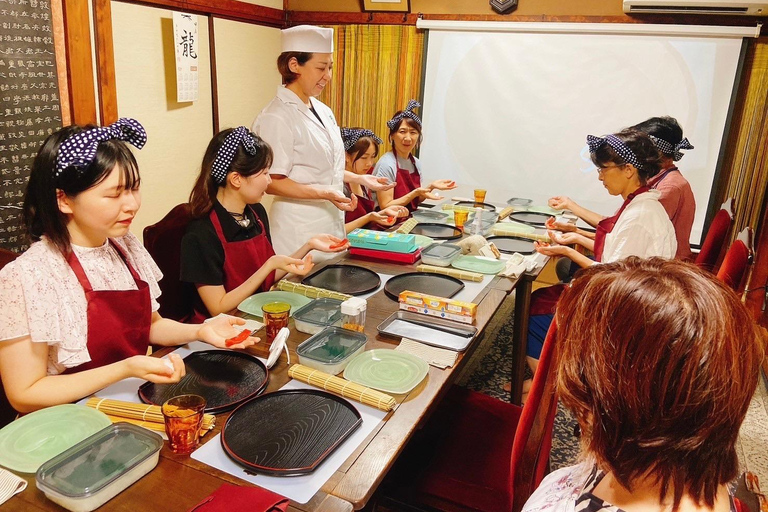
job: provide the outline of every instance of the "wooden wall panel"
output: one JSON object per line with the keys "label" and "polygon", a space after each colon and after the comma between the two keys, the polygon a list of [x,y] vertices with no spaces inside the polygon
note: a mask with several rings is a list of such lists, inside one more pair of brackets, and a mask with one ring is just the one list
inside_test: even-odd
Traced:
{"label": "wooden wall panel", "polygon": [[118,111],[117,94],[115,80],[115,69],[112,30],[111,0],[93,0],[97,70],[98,79],[100,124],[104,125],[112,123],[118,119]]}
{"label": "wooden wall panel", "polygon": [[69,89],[69,96],[73,123],[82,124],[97,123],[96,102],[93,71],[88,0],[63,0],[63,6],[67,60],[67,74]]}

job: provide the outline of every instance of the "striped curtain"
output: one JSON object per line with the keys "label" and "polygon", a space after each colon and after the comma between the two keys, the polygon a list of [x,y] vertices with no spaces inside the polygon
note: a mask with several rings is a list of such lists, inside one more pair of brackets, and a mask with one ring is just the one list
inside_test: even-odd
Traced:
{"label": "striped curtain", "polygon": [[[386,123],[396,111],[403,109],[411,98],[419,98],[422,80],[422,61],[424,53],[424,33],[413,26],[367,25],[333,25],[335,39],[334,68],[332,81],[319,98],[332,109],[340,126],[369,128],[386,141],[389,133]],[[385,141],[385,150],[390,148]]]}

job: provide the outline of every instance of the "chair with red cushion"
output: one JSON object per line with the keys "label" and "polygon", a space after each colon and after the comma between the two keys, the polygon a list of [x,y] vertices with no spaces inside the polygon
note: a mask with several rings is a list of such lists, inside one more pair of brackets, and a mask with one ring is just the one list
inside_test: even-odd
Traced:
{"label": "chair with red cushion", "polygon": [[[1,380],[0,382],[0,428],[1,428],[14,420],[17,414],[9,402],[4,391]],[[0,248],[0,269],[18,257],[17,253],[4,249]]]}
{"label": "chair with red cushion", "polygon": [[180,321],[186,321],[191,317],[194,292],[191,284],[180,282],[180,261],[181,241],[186,231],[187,226],[192,219],[189,204],[184,202],[173,208],[163,219],[153,225],[145,227],[143,233],[144,245],[164,275],[159,284],[162,293],[158,300],[160,307],[159,313],[164,317]]}
{"label": "chair with red cushion", "polygon": [[711,223],[701,247],[700,251],[695,260],[695,264],[700,267],[714,273],[724,249],[724,245],[733,223],[734,213],[734,200],[731,198],[724,202]]}
{"label": "chair with red cushion", "polygon": [[750,226],[741,231],[728,250],[718,271],[717,278],[732,288],[739,295],[743,292],[746,285],[746,276],[754,258],[753,237],[753,232]]}
{"label": "chair with red cushion", "polygon": [[455,385],[448,393],[421,433],[412,440],[384,481],[378,503],[413,510],[421,510],[507,512],[520,510],[547,472],[557,400],[554,392],[556,348],[555,338],[556,328],[553,321],[544,344],[536,374],[525,405],[521,407]]}

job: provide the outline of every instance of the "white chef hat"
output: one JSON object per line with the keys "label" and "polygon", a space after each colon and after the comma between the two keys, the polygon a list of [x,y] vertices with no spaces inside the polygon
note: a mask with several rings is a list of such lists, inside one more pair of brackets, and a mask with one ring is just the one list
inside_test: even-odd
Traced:
{"label": "white chef hat", "polygon": [[282,37],[282,52],[332,53],[333,53],[333,29],[320,27],[309,25],[301,25],[286,29],[281,31]]}

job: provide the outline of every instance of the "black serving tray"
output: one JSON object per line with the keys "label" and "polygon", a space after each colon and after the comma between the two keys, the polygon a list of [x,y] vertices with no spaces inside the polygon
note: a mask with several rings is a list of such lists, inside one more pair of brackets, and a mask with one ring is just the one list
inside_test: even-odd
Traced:
{"label": "black serving tray", "polygon": [[232,412],[223,427],[221,434],[222,448],[232,460],[251,471],[268,475],[285,476],[303,475],[313,471],[346,439],[363,423],[358,411],[345,399],[324,391],[303,389],[278,391],[260,396],[242,404]]}
{"label": "black serving tray", "polygon": [[258,358],[247,353],[225,350],[196,351],[183,359],[187,374],[176,384],[157,384],[148,382],[139,387],[138,394],[143,402],[160,406],[166,401],[174,396],[186,394],[198,394],[206,399],[206,413],[216,414],[230,410],[245,401],[261,394],[268,384],[268,369]]}
{"label": "black serving tray", "polygon": [[465,287],[464,283],[460,280],[454,277],[440,274],[421,272],[414,272],[397,275],[391,278],[385,285],[384,290],[386,295],[393,300],[398,301],[400,292],[407,290],[446,298],[450,298],[454,296]]}
{"label": "black serving tray", "polygon": [[511,254],[516,252],[522,254],[532,254],[535,252],[533,240],[521,237],[511,236],[493,236],[485,238],[489,242],[493,242],[500,252]]}
{"label": "black serving tray", "polygon": [[302,284],[326,289],[349,295],[360,295],[374,291],[380,286],[381,282],[379,275],[375,272],[361,266],[351,265],[335,264],[325,266],[302,280]]}
{"label": "black serving tray", "polygon": [[455,203],[456,206],[471,207],[475,208],[480,207],[485,210],[491,212],[495,212],[497,208],[493,205],[488,203],[483,203],[471,201],[459,201]]}
{"label": "black serving tray", "polygon": [[514,212],[509,215],[509,219],[526,224],[541,228],[545,228],[545,223],[552,215],[547,213],[524,211],[520,211],[518,212]]}
{"label": "black serving tray", "polygon": [[462,230],[451,225],[439,223],[418,223],[410,232],[410,234],[417,234],[426,236],[436,240],[455,240],[461,238],[463,234]]}

